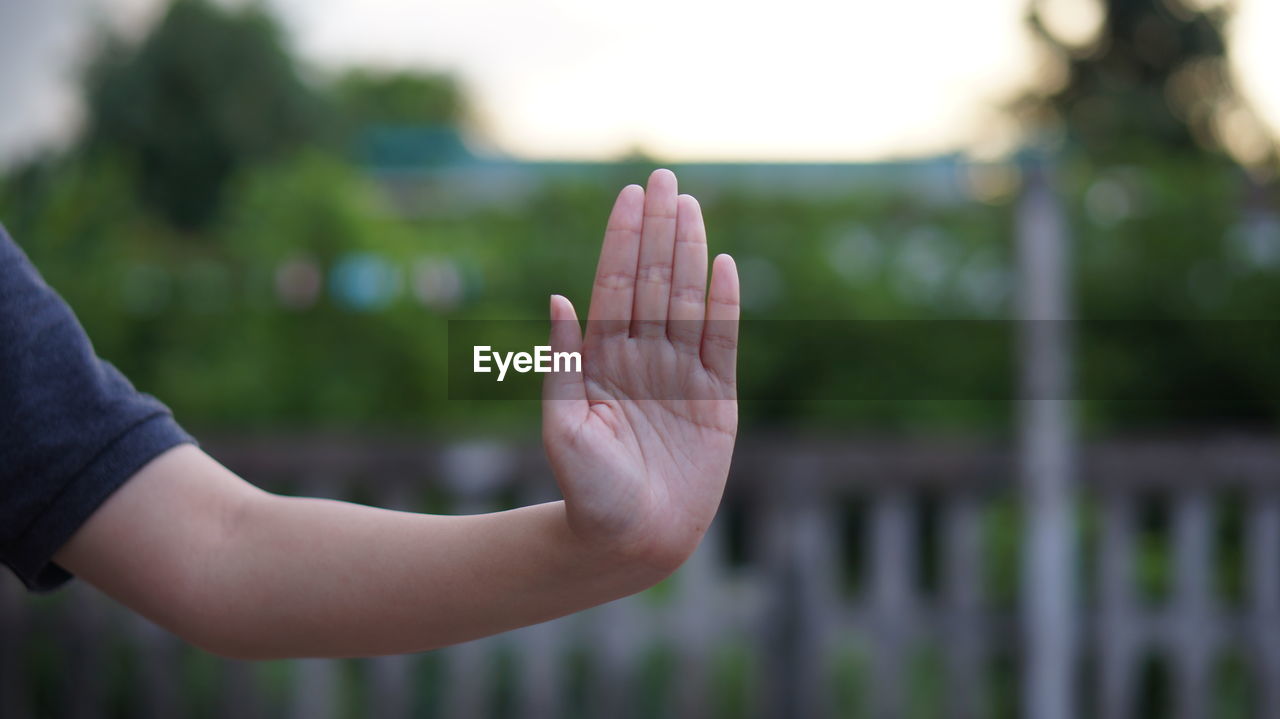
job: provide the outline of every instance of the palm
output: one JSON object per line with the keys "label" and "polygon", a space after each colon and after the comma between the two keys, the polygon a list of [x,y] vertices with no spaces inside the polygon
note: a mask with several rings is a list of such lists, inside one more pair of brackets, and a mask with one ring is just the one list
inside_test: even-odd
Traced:
{"label": "palm", "polygon": [[572,305],[559,296],[552,301],[552,343],[554,351],[581,351],[583,372],[549,375],[544,404],[544,440],[577,530],[591,535],[640,542],[679,539],[697,540],[713,516],[723,490],[736,433],[735,366],[739,287],[731,259],[717,257],[708,298],[706,290],[707,256],[701,213],[694,198],[676,195],[675,177],[662,169],[652,175],[647,193],[634,186],[623,189],[611,215],[593,291],[585,339],[581,338]]}

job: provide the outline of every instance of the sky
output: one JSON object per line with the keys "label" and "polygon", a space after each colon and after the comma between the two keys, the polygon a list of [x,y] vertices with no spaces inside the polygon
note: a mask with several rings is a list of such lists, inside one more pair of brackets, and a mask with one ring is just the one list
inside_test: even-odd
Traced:
{"label": "sky", "polygon": [[[1045,65],[1023,23],[1027,0],[789,0],[785,3],[748,0],[650,0],[627,3],[593,0],[264,0],[282,19],[294,48],[315,72],[330,72],[350,64],[449,70],[462,79],[474,106],[480,148],[529,158],[607,159],[638,150],[673,161],[714,160],[872,161],[964,151],[983,157],[1007,150],[1015,135],[995,106],[1037,78]],[[160,0],[0,0],[0,88],[9,111],[0,114],[0,166],[70,137],[79,120],[73,81],[93,25],[104,22],[137,35],[159,11]],[[1267,68],[1280,68],[1280,43],[1269,42],[1280,27],[1280,1],[1239,0],[1230,32],[1235,81],[1271,128],[1280,128],[1280,84],[1267,81]],[[1097,0],[1042,0],[1051,25],[1063,35],[1086,38],[1099,19]]]}

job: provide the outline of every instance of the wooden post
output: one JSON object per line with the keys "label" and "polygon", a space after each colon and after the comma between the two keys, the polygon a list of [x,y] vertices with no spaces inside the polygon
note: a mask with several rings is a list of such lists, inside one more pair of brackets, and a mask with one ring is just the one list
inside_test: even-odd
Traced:
{"label": "wooden post", "polygon": [[177,692],[178,683],[176,675],[177,659],[179,646],[175,637],[165,630],[139,615],[134,615],[129,618],[132,624],[132,636],[134,647],[138,654],[139,669],[140,705],[137,710],[137,716],[149,719],[163,719],[181,714]]}
{"label": "wooden post", "polygon": [[[368,699],[367,716],[389,719],[403,719],[411,716],[411,673],[416,657],[407,655],[378,657],[365,660],[364,666],[368,671]],[[414,511],[418,509],[413,500],[409,482],[402,481],[387,486],[381,494],[380,503],[385,508],[401,511]]]}
{"label": "wooden post", "polygon": [[1097,682],[1097,715],[1102,719],[1124,719],[1134,712],[1139,642],[1137,604],[1134,594],[1136,528],[1134,524],[1136,511],[1133,493],[1127,488],[1104,488],[1101,494],[1101,533],[1098,553]]}
{"label": "wooden post", "polygon": [[1177,619],[1172,638],[1176,651],[1174,666],[1174,696],[1175,716],[1184,719],[1198,719],[1209,716],[1211,687],[1212,653],[1216,635],[1211,595],[1212,587],[1212,508],[1208,495],[1199,487],[1184,489],[1177,498],[1174,510],[1174,553],[1176,574],[1174,615]]}
{"label": "wooden post", "polygon": [[[27,631],[25,621],[27,610],[23,587],[16,578],[0,575],[0,716],[24,719],[29,716],[27,706],[23,652]],[[0,573],[8,574],[4,569]]]}
{"label": "wooden post", "polygon": [[943,549],[945,586],[947,657],[948,716],[958,719],[972,719],[989,715],[984,706],[983,686],[984,630],[982,611],[982,519],[979,499],[971,490],[945,495],[943,535],[946,543]]}
{"label": "wooden post", "polygon": [[[331,719],[338,714],[337,700],[338,696],[339,660],[327,659],[294,659],[295,675],[290,716],[296,719]],[[305,495],[319,498],[340,499],[344,486],[343,477],[331,471],[323,471],[303,479],[302,491]],[[250,683],[252,694],[250,701],[258,704],[257,689],[254,683]]]}
{"label": "wooden post", "polygon": [[871,715],[877,719],[902,716],[907,712],[908,682],[907,662],[910,658],[911,620],[915,612],[912,568],[918,552],[912,525],[911,502],[904,490],[894,487],[880,493],[875,497],[872,509],[869,547],[871,574],[870,615],[872,619],[873,652],[871,664]]}
{"label": "wooden post", "polygon": [[1021,376],[1018,439],[1019,471],[1023,494],[1023,514],[1027,530],[1023,563],[1022,610],[1024,653],[1023,715],[1031,719],[1067,719],[1074,716],[1075,600],[1072,494],[1074,432],[1070,408],[1069,274],[1067,240],[1062,212],[1043,167],[1036,162],[1028,163],[1024,191],[1017,210],[1018,293],[1017,306]]}
{"label": "wooden post", "polygon": [[[478,514],[494,510],[494,495],[509,478],[517,460],[508,449],[495,443],[478,442],[451,447],[441,458],[441,476],[443,485],[452,491],[457,500],[455,514]],[[494,673],[490,637],[460,644],[441,650],[447,659],[447,689],[442,716],[459,719],[488,715],[492,712],[491,681]]]}
{"label": "wooden post", "polygon": [[[224,660],[219,663],[221,668],[217,701],[217,709],[214,715],[222,719],[261,719],[268,716],[263,695],[258,684],[253,663],[239,660]],[[290,716],[297,717],[306,716],[305,709],[295,709],[291,708]],[[300,700],[295,690],[287,700],[291,702]]]}
{"label": "wooden post", "polygon": [[1258,689],[1256,704],[1259,709],[1256,715],[1262,719],[1280,719],[1280,637],[1275,629],[1280,625],[1280,563],[1275,560],[1280,549],[1280,500],[1272,487],[1256,490],[1247,512],[1246,554],[1248,571],[1249,616],[1247,622],[1255,684]]}
{"label": "wooden post", "polygon": [[[564,667],[564,644],[572,618],[562,618],[517,630],[514,635],[518,659],[517,714],[526,719],[554,719],[567,715],[563,700],[567,677]],[[527,476],[539,477],[539,481],[527,483],[522,494],[521,504],[532,505],[556,500],[557,496],[554,480],[541,457],[537,455],[536,462],[528,462],[521,472]]]}
{"label": "wooden post", "polygon": [[71,595],[62,630],[64,634],[64,662],[62,668],[64,715],[76,719],[96,719],[105,715],[106,676],[102,670],[106,651],[114,637],[114,626],[107,613],[118,608],[105,601],[101,594],[86,583],[76,582],[66,589]]}
{"label": "wooden post", "polygon": [[762,537],[768,598],[763,618],[762,648],[763,672],[768,684],[762,688],[764,696],[764,717],[821,717],[827,715],[829,707],[823,688],[827,675],[822,634],[829,627],[823,623],[824,601],[822,585],[823,566],[830,566],[824,555],[835,544],[823,522],[817,487],[818,465],[810,456],[791,456],[771,467],[777,474],[757,500],[764,502]]}
{"label": "wooden post", "polygon": [[720,633],[719,620],[723,609],[718,591],[722,586],[723,580],[719,570],[722,565],[720,536],[724,521],[717,519],[709,528],[701,544],[676,575],[676,601],[670,611],[675,632],[678,667],[675,698],[676,706],[675,716],[692,718],[710,716],[714,709],[711,699],[709,668],[712,646]]}
{"label": "wooden post", "polygon": [[639,626],[643,610],[637,597],[629,596],[590,610],[589,644],[591,654],[590,683],[587,690],[587,715],[623,719],[629,719],[636,715],[635,686],[639,654],[642,648],[647,645],[648,638]]}

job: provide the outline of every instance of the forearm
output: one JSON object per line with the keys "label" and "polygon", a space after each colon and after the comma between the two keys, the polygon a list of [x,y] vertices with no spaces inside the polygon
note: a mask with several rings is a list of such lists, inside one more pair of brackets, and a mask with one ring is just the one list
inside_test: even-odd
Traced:
{"label": "forearm", "polygon": [[212,563],[207,579],[211,586],[207,643],[218,653],[247,657],[372,655],[426,650],[544,621],[639,591],[662,578],[665,570],[610,550],[585,545],[569,530],[562,501],[497,513],[467,516],[423,515],[390,511],[333,501],[267,496],[246,509],[219,560]]}
{"label": "forearm", "polygon": [[196,448],[184,445],[160,456],[118,490],[56,556],[56,561],[125,604],[194,643],[216,653],[245,658],[366,655],[418,651],[462,641],[553,618],[643,589],[665,576],[682,558],[679,552],[645,552],[636,547],[583,543],[568,527],[561,501],[481,516],[418,515],[326,500],[274,496],[249,485]]}

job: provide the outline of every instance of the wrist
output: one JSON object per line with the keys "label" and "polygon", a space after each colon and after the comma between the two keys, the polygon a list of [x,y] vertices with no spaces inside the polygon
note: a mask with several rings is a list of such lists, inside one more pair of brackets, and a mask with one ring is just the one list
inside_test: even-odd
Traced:
{"label": "wrist", "polygon": [[699,529],[691,528],[680,531],[674,524],[647,512],[632,512],[627,518],[604,516],[582,510],[567,500],[564,504],[564,521],[572,542],[580,553],[607,567],[626,568],[650,579],[650,585],[662,580],[681,566],[696,548],[702,534]]}

